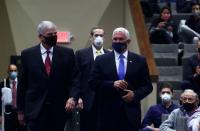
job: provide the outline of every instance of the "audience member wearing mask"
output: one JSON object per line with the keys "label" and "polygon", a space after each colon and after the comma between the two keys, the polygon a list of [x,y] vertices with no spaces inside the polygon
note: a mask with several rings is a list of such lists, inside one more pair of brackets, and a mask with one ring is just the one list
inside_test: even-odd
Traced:
{"label": "audience member wearing mask", "polygon": [[176,109],[173,111],[172,111],[167,120],[166,120],[161,124],[160,129],[162,131],[174,131],[178,130],[183,131],[199,131],[200,115],[200,108],[198,107],[199,101],[198,95],[192,90],[190,89],[186,89],[181,95],[182,106],[177,109]]}
{"label": "audience member wearing mask", "polygon": [[200,35],[200,4],[198,3],[192,3],[192,5],[191,9],[192,15],[186,20],[185,24],[181,25],[179,28],[179,37],[180,41],[186,42],[187,43],[191,43],[193,42],[193,38],[198,35],[194,34],[197,33],[199,33]]}
{"label": "audience member wearing mask", "polygon": [[76,89],[73,89],[74,92],[77,92],[75,97],[78,97],[77,108],[80,109],[80,131],[95,131],[96,125],[96,97],[94,91],[92,91],[88,84],[88,79],[95,60],[97,56],[101,55],[108,52],[107,50],[103,49],[104,39],[104,33],[105,35],[103,28],[98,26],[96,26],[92,28],[90,34],[90,38],[91,46],[87,48],[81,49],[77,51],[76,51],[75,55],[78,68],[80,72],[80,87]]}
{"label": "audience member wearing mask", "polygon": [[[26,131],[25,123],[22,120],[21,122],[20,116],[18,119],[17,112],[16,98],[18,79],[18,73],[17,66],[14,64],[10,64],[8,67],[8,78],[6,80],[6,87],[11,88],[12,94],[12,103],[7,105],[5,105],[4,122],[5,120],[5,131]],[[4,86],[4,82],[1,82],[0,85],[1,88],[5,87]]]}
{"label": "audience member wearing mask", "polygon": [[178,106],[172,102],[173,92],[173,88],[171,84],[169,83],[162,83],[160,87],[160,96],[162,103],[154,105],[151,106],[147,112],[143,120],[142,125],[142,131],[159,131],[159,127],[162,122],[162,114],[170,114],[174,109],[178,108]]}
{"label": "audience member wearing mask", "polygon": [[181,84],[181,88],[184,90],[186,89],[190,89],[194,90],[200,97],[200,41],[198,41],[197,44],[197,53],[188,58],[188,59],[185,64],[184,62],[183,71],[183,80]]}
{"label": "audience member wearing mask", "polygon": [[174,23],[172,19],[172,15],[171,11],[169,7],[166,6],[161,9],[160,14],[158,18],[154,19],[149,29],[150,35],[150,39],[151,43],[155,43],[160,44],[165,43],[163,44],[176,43],[178,39],[177,32],[177,27]]}

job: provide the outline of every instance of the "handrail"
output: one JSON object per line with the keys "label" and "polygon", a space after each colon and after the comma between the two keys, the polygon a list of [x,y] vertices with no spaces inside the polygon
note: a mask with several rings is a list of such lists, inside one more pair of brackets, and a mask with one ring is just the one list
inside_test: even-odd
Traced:
{"label": "handrail", "polygon": [[148,32],[145,25],[144,18],[140,4],[140,1],[138,0],[129,0],[130,9],[131,11],[132,17],[135,27],[136,35],[138,43],[139,49],[142,55],[146,57],[149,70],[152,81],[157,82],[158,80],[158,71],[156,67],[155,60],[154,60],[152,51],[150,43],[149,38]]}

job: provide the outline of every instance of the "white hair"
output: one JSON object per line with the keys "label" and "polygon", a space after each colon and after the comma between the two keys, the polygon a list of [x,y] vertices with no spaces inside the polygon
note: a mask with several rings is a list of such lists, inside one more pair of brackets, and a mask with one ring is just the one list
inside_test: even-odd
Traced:
{"label": "white hair", "polygon": [[120,27],[116,28],[113,32],[112,37],[113,37],[115,33],[120,32],[121,32],[125,35],[127,39],[130,39],[130,35],[128,30],[122,27]]}
{"label": "white hair", "polygon": [[181,94],[183,95],[187,93],[191,93],[192,94],[196,97],[198,97],[198,95],[195,91],[194,93],[194,90],[190,89],[185,89],[183,93]]}
{"label": "white hair", "polygon": [[57,28],[55,24],[53,22],[49,21],[41,21],[37,28],[38,34],[38,35],[43,34],[45,34],[43,33],[47,30],[45,29],[50,29],[51,28],[56,30]]}

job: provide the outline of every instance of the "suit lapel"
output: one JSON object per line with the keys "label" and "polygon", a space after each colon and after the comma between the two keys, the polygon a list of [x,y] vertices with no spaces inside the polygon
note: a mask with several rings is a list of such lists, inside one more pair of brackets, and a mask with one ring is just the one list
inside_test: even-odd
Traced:
{"label": "suit lapel", "polygon": [[36,47],[34,52],[35,52],[34,56],[33,57],[35,56],[34,61],[35,59],[35,63],[39,63],[37,64],[39,65],[42,72],[43,73],[45,73],[47,75],[45,68],[45,66],[43,62],[42,57],[40,46],[40,45],[39,43]]}
{"label": "suit lapel", "polygon": [[128,52],[127,63],[127,67],[125,77],[126,80],[126,76],[127,78],[129,71],[130,73],[131,66],[133,63],[133,59],[134,61],[133,54],[132,56],[130,52]]}
{"label": "suit lapel", "polygon": [[108,55],[110,55],[110,59],[111,65],[110,63],[111,67],[110,71],[111,69],[111,73],[114,79],[119,79],[118,76],[117,70],[116,66],[115,57],[114,51],[113,51]]}
{"label": "suit lapel", "polygon": [[88,53],[87,51],[89,59],[92,66],[94,63],[94,58],[92,46],[88,48]]}
{"label": "suit lapel", "polygon": [[41,69],[43,73],[47,74],[46,71],[45,66],[43,62],[41,51],[40,46],[40,45],[39,43],[37,47],[36,45],[35,58],[36,56],[35,62],[37,62],[40,66]]}

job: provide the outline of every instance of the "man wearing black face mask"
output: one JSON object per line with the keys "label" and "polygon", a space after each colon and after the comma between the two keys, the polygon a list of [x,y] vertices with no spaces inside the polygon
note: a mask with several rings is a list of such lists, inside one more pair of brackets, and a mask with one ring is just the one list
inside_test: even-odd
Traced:
{"label": "man wearing black face mask", "polygon": [[98,111],[97,115],[98,115],[97,121],[98,131],[135,131],[140,130],[141,118],[141,112],[140,101],[144,98],[149,94],[150,94],[153,88],[151,82],[149,75],[148,67],[145,58],[134,53],[129,51],[127,47],[130,42],[130,38],[129,31],[122,27],[118,27],[113,32],[112,39],[112,43],[113,51],[109,53],[100,56],[96,58],[89,81],[89,85],[95,92],[99,94],[98,105]]}
{"label": "man wearing black face mask", "polygon": [[186,89],[190,89],[194,90],[200,97],[200,41],[198,41],[197,44],[197,54],[192,55],[187,61],[184,65],[183,70],[183,82],[181,83],[181,87],[183,90]]}
{"label": "man wearing black face mask", "polygon": [[182,105],[181,107],[172,111],[167,120],[166,120],[161,124],[160,129],[162,131],[173,131],[177,130],[184,131],[199,131],[200,127],[199,125],[200,123],[200,108],[198,108],[199,100],[198,96],[193,90],[189,89],[187,89],[181,94],[181,98],[180,98]]}
{"label": "man wearing black face mask", "polygon": [[75,104],[74,100],[70,96],[70,88],[79,82],[74,80],[76,74],[75,63],[75,56],[73,50],[71,49],[59,46],[56,45],[57,41],[57,30],[56,26],[53,22],[49,21],[42,21],[38,26],[38,36],[40,40],[39,44],[33,47],[23,50],[21,54],[21,67],[18,87],[17,90],[17,96],[18,114],[22,120],[25,119],[28,127],[30,131],[63,131],[66,121],[70,116],[69,112],[74,108]]}

